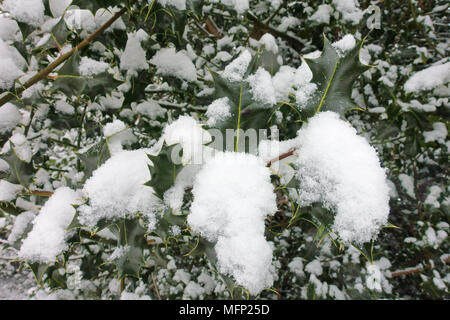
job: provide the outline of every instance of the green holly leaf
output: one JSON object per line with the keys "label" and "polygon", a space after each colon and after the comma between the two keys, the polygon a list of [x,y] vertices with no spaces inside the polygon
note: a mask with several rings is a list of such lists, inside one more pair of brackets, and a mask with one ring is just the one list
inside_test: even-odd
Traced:
{"label": "green holly leaf", "polygon": [[269,50],[263,49],[260,50],[253,56],[246,73],[246,75],[256,72],[261,66],[263,68],[267,71],[273,76],[275,74],[279,71],[280,67],[278,60],[279,55]]}
{"label": "green holly leaf", "polygon": [[100,142],[96,143],[88,148],[84,150],[80,151],[76,153],[84,165],[85,179],[89,178],[92,174],[93,171],[99,167],[111,157],[110,151],[108,147],[106,139],[102,139]]}
{"label": "green holly leaf", "polygon": [[84,77],[80,75],[79,67],[81,58],[77,50],[65,63],[59,71],[54,83],[52,90],[59,90],[63,92],[68,96],[86,94],[92,101],[97,96],[111,91],[121,84],[121,82],[115,79],[111,74],[104,72],[96,75],[92,78]]}
{"label": "green holly leaf", "polygon": [[53,28],[52,27],[51,34],[53,39],[56,43],[58,47],[62,47],[66,42],[70,32],[69,31],[65,22],[64,18],[63,16]]}
{"label": "green holly leaf", "polygon": [[113,262],[118,266],[119,278],[130,276],[139,277],[140,268],[144,265],[143,249],[146,244],[145,237],[145,230],[139,223],[138,219],[126,219],[115,225],[115,227],[109,229],[118,237],[118,246],[127,246],[128,248],[125,254]]}
{"label": "green holly leaf", "polygon": [[36,263],[28,263],[28,264],[32,271],[38,284],[41,284],[42,280],[43,277],[47,270],[50,266],[49,264],[34,262]]}
{"label": "green holly leaf", "polygon": [[18,26],[22,34],[22,38],[24,42],[30,34],[37,29],[33,26],[29,25],[29,24],[17,21]]}
{"label": "green holly leaf", "polygon": [[359,55],[363,40],[351,50],[346,53],[341,57],[325,36],[324,38],[324,46],[323,51],[320,57],[316,59],[304,59],[313,73],[312,83],[317,84],[317,89],[315,93],[309,100],[307,105],[303,110],[306,116],[311,116],[321,111],[333,111],[338,113],[343,116],[346,110],[357,107],[353,102],[351,98],[352,88],[355,81],[360,75],[371,67],[360,62]]}
{"label": "green holly leaf", "polygon": [[156,195],[161,199],[163,199],[164,192],[174,185],[176,176],[183,166],[180,164],[175,164],[172,160],[172,153],[174,149],[177,145],[168,146],[165,142],[160,152],[157,156],[149,155],[148,156],[152,163],[153,164],[148,166],[150,171],[151,176],[151,180],[144,185],[152,187]]}
{"label": "green holly leaf", "polygon": [[11,150],[1,158],[6,161],[9,165],[9,175],[6,180],[12,183],[16,184],[20,184],[25,187],[28,187],[34,175],[34,168],[32,164],[32,161],[28,162],[24,161],[18,157],[15,151],[14,147],[11,146]]}
{"label": "green holly leaf", "polygon": [[178,226],[182,228],[185,226],[186,216],[182,215],[173,215],[170,209],[166,209],[164,215],[160,218],[154,231],[152,232],[155,234],[160,238],[161,238],[163,242],[167,244],[170,237],[173,236],[171,232],[172,226]]}
{"label": "green holly leaf", "polygon": [[[275,107],[267,106],[261,109],[261,103],[254,101],[247,81],[237,82],[232,82],[224,78],[216,72],[210,71],[214,80],[215,88],[215,99],[227,97],[230,107],[230,116],[214,125],[214,128],[221,130],[225,135],[227,129],[232,129],[236,131],[240,129],[244,131],[251,128],[256,130],[257,135],[259,135],[259,129],[264,129],[268,127],[269,120]],[[242,151],[251,152],[248,145],[245,141],[245,135],[241,135],[235,138],[235,150]]]}

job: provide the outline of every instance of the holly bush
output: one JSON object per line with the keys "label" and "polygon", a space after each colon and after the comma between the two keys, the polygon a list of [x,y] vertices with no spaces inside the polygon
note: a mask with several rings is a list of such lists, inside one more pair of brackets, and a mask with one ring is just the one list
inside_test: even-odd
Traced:
{"label": "holly bush", "polygon": [[448,1],[435,0],[382,1],[330,0],[314,1],[258,0],[25,0],[2,0],[0,9],[0,286],[16,286],[21,298],[46,299],[449,299],[449,241],[448,133],[450,64],[448,57]]}

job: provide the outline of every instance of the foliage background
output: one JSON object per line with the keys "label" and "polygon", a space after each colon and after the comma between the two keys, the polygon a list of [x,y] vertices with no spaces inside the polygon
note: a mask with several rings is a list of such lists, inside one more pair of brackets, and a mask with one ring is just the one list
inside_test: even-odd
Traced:
{"label": "foliage background", "polygon": [[[380,298],[439,299],[449,298],[449,243],[447,237],[449,230],[448,142],[425,142],[423,132],[432,130],[434,122],[448,123],[449,110],[448,95],[432,91],[405,93],[403,85],[412,74],[442,59],[448,60],[448,2],[436,0],[380,1],[358,1],[362,10],[373,4],[381,9],[381,28],[369,31],[366,24],[368,14],[357,24],[347,23],[337,11],[326,24],[314,24],[310,18],[320,4],[333,5],[332,1],[283,1],[277,10],[267,1],[250,1],[251,13],[238,14],[229,7],[221,4],[193,0],[187,1],[189,8],[185,13],[172,8],[151,12],[152,1],[139,1],[131,5],[126,1],[114,1],[119,6],[129,6],[122,18],[127,28],[101,34],[94,40],[106,49],[101,55],[93,44],[82,49],[81,55],[108,62],[117,72],[116,81],[109,75],[91,88],[70,78],[54,79],[51,75],[42,79],[31,94],[14,101],[26,119],[20,124],[33,148],[33,162],[20,164],[20,180],[31,190],[50,190],[61,185],[78,186],[88,177],[85,159],[76,152],[102,138],[102,125],[119,118],[129,126],[138,140],[130,149],[151,145],[160,137],[164,124],[186,113],[202,118],[206,106],[213,101],[213,83],[208,70],[220,71],[228,64],[216,55],[222,50],[236,57],[240,46],[250,46],[250,40],[268,32],[276,36],[285,64],[297,67],[301,64],[301,55],[322,49],[324,34],[332,43],[350,32],[360,39],[367,36],[363,46],[369,49],[372,68],[356,81],[352,96],[362,110],[346,112],[346,117],[377,149],[396,191],[390,202],[391,210],[389,221],[397,227],[383,229],[373,247],[365,256],[352,247],[341,250],[319,234],[319,230],[307,221],[298,219],[287,228],[293,213],[289,205],[282,206],[273,220],[267,221],[268,239],[274,243],[278,278],[273,287],[252,298],[275,299],[368,299]],[[197,239],[179,240],[167,239],[168,246],[149,238],[144,254],[149,262],[141,271],[139,279],[131,277],[117,282],[117,267],[103,262],[116,246],[111,241],[80,236],[81,243],[72,247],[65,260],[44,271],[39,287],[32,284],[28,264],[14,260],[14,250],[4,240],[0,244],[1,278],[27,279],[23,288],[29,298],[119,298],[122,290],[141,296],[169,299],[189,298],[198,299],[247,297],[239,288],[232,290],[216,271],[200,249],[186,255]],[[152,36],[143,45],[149,60],[160,47],[172,44],[178,49],[187,49],[195,58],[199,82],[183,84],[179,79],[157,76],[153,65],[130,78],[130,89],[124,92],[124,99],[118,107],[88,111],[88,106],[95,102],[105,104],[106,99],[126,78],[125,72],[118,69],[120,51],[124,50],[127,40],[127,33],[142,29]],[[41,70],[56,57],[63,46],[79,44],[86,36],[86,31],[69,29],[62,23],[51,30],[34,29],[19,23],[25,40],[19,38],[13,43],[28,62],[31,70]],[[16,201],[1,203],[0,222],[0,239],[7,239],[16,216],[21,210]],[[150,98],[156,100],[166,111],[163,116],[152,119],[132,111],[132,104]],[[383,275],[381,293],[365,287],[367,256],[380,266]],[[74,115],[61,114],[52,106],[61,98],[59,88],[76,111]],[[312,277],[307,268],[298,269],[291,263],[295,257],[301,257],[303,266],[318,260],[323,270]],[[291,138],[301,126],[301,122],[287,121],[280,124],[282,139]],[[47,200],[46,194],[29,192],[17,196],[38,206]],[[435,105],[435,111],[431,112],[401,106],[414,100]],[[73,2],[81,7],[94,10],[109,5],[109,1],[78,1]],[[406,191],[399,178],[402,173],[413,178],[414,193]],[[434,185],[441,189],[436,204],[424,203]],[[46,186],[39,184],[36,172],[48,174],[51,184]],[[50,105],[48,115],[40,118],[39,111],[43,105]],[[46,43],[35,45],[49,33],[53,35]],[[369,112],[373,107],[385,107],[382,113]],[[4,134],[0,139],[2,146],[11,134]],[[286,119],[292,119],[287,108],[283,112]],[[67,75],[77,71],[66,66]],[[289,19],[296,22],[285,28]],[[195,284],[204,290],[192,290]],[[167,81],[169,88],[159,85]]]}

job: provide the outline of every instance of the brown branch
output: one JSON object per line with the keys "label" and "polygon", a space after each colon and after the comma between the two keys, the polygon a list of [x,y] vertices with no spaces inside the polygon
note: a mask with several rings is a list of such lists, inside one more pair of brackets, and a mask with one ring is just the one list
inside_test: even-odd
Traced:
{"label": "brown branch", "polygon": [[[104,24],[97,30],[70,51],[62,55],[26,82],[21,87],[16,89],[15,93],[7,92],[7,94],[0,98],[0,107],[15,97],[20,95],[24,91],[36,83],[45,78],[57,67],[61,64],[67,60],[76,52],[84,48],[91,42],[99,35],[109,27],[120,17],[127,11],[127,7],[123,7],[122,9],[115,14]],[[130,3],[133,3],[137,0],[131,0]]]}
{"label": "brown branch", "polygon": [[294,154],[295,153],[295,149],[293,148],[287,152],[278,156],[279,157],[274,158],[267,162],[266,166],[269,167],[274,163],[281,160],[286,158]]}
{"label": "brown branch", "polygon": [[23,190],[22,193],[25,194],[33,195],[38,196],[47,197],[51,197],[53,194],[53,192],[40,190]]}
{"label": "brown branch", "polygon": [[222,37],[220,32],[219,29],[215,23],[212,19],[213,18],[208,17],[205,22],[205,28],[209,33],[218,38]]}
{"label": "brown branch", "polygon": [[[426,264],[424,267],[414,268],[412,269],[402,270],[394,272],[391,273],[391,277],[396,277],[404,275],[414,274],[415,273],[420,272],[426,269],[432,269],[432,267],[430,264]],[[446,264],[450,264],[450,256],[444,259],[443,260]]]}
{"label": "brown branch", "polygon": [[159,292],[156,282],[156,280],[154,276],[154,274],[152,271],[152,279],[155,290],[159,300],[163,300],[162,299]]}

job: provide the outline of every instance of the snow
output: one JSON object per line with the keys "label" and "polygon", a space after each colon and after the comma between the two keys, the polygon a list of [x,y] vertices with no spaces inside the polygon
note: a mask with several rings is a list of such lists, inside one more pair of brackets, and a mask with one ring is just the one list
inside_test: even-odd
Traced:
{"label": "snow", "polygon": [[27,139],[23,134],[19,132],[15,132],[10,138],[10,141],[13,145],[13,149],[18,158],[26,162],[30,162],[32,157],[32,152],[30,143]]}
{"label": "snow", "polygon": [[322,263],[318,260],[316,259],[312,261],[305,266],[305,271],[306,271],[317,276],[320,276],[323,272]]}
{"label": "snow", "polygon": [[21,114],[16,106],[10,103],[7,103],[0,107],[0,134],[4,134],[13,130],[20,122],[22,118]]}
{"label": "snow", "polygon": [[105,62],[95,60],[90,58],[86,56],[83,56],[80,62],[79,69],[81,76],[90,78],[96,75],[104,72],[109,68],[109,64]]}
{"label": "snow", "polygon": [[5,16],[0,16],[0,39],[4,41],[11,41],[18,40],[20,39],[18,34],[20,30],[16,21]]}
{"label": "snow", "polygon": [[42,0],[23,0],[19,1],[15,0],[4,0],[0,8],[5,11],[9,12],[13,18],[20,22],[26,23],[32,26],[37,27],[44,21],[44,5]]}
{"label": "snow", "polygon": [[59,112],[64,114],[73,115],[75,112],[75,108],[67,102],[63,100],[57,100],[55,103],[54,108]]}
{"label": "snow", "polygon": [[176,52],[175,48],[163,48],[158,51],[149,62],[157,67],[157,73],[162,75],[169,76],[173,76],[179,78],[179,79],[193,82],[197,80],[197,72],[195,67],[191,60],[187,54],[184,50]]}
{"label": "snow", "polygon": [[121,108],[125,99],[125,98],[122,92],[118,91],[112,91],[110,95],[102,96],[99,99],[99,103],[103,108],[110,109],[117,109]]}
{"label": "snow", "polygon": [[16,198],[16,194],[22,190],[23,188],[22,186],[17,184],[13,184],[5,180],[0,180],[0,202],[3,201],[9,202],[15,199]]}
{"label": "snow", "polygon": [[410,176],[407,175],[403,173],[402,173],[398,175],[401,185],[405,190],[410,197],[415,198],[414,183],[414,179]]}
{"label": "snow", "polygon": [[445,143],[448,133],[447,128],[445,123],[441,122],[436,122],[434,123],[433,124],[433,130],[429,131],[424,131],[423,134],[426,143],[428,142],[437,141],[435,142]]}
{"label": "snow", "polygon": [[323,4],[319,5],[316,12],[312,15],[311,15],[309,19],[316,22],[318,24],[329,24],[330,22],[330,18],[333,11],[332,7],[327,4]]}
{"label": "snow", "polygon": [[[301,64],[296,71],[294,81],[294,86],[299,87],[301,87],[307,84],[312,80],[313,76],[312,72],[307,64],[303,59]],[[321,55],[319,50],[319,55],[315,57],[310,57],[310,59],[312,59],[316,58]]]}
{"label": "snow", "polygon": [[272,84],[275,91],[276,99],[278,101],[289,101],[289,95],[292,91],[292,87],[294,82],[295,77],[296,69],[289,66],[281,66],[279,70],[272,78]]}
{"label": "snow", "polygon": [[146,116],[153,120],[157,119],[159,117],[163,118],[166,113],[166,109],[162,108],[157,102],[157,101],[150,99],[139,104],[133,108],[134,111],[141,114]]}
{"label": "snow", "polygon": [[433,206],[437,208],[440,208],[440,204],[438,200],[442,192],[442,189],[438,186],[432,186],[430,189],[429,193],[424,202],[424,204],[428,204]]}
{"label": "snow", "polygon": [[300,109],[304,107],[316,91],[318,86],[314,83],[308,83],[298,88],[298,89],[295,93],[296,101]]}
{"label": "snow", "polygon": [[442,85],[450,81],[450,61],[444,64],[440,64],[429,67],[414,74],[405,82],[404,88],[407,93],[412,92],[419,92],[425,90],[429,90],[433,89],[438,86]]}
{"label": "snow", "polygon": [[100,167],[94,171],[92,177],[87,180],[83,188],[83,192],[89,199],[89,205],[84,205],[79,208],[80,215],[79,221],[93,229],[99,220],[104,218],[110,220],[126,218],[133,216],[138,212],[148,219],[149,229],[152,229],[156,223],[156,216],[157,212],[160,208],[160,201],[153,193],[153,188],[144,185],[151,178],[148,166],[151,162],[146,155],[151,152],[148,148],[131,151],[123,151],[115,154]]}
{"label": "snow", "polygon": [[132,75],[137,76],[137,72],[141,70],[145,70],[149,68],[147,61],[146,54],[140,43],[144,40],[139,31],[135,33],[129,33],[128,38],[125,49],[121,56],[120,61],[120,70],[126,70],[128,74]]}
{"label": "snow", "polygon": [[22,70],[23,70],[26,65],[26,61],[14,47],[10,46],[0,38],[0,89],[9,90],[13,85],[15,80],[24,74]]}
{"label": "snow", "polygon": [[67,7],[71,4],[72,0],[49,0],[49,4],[50,10],[54,18],[59,17],[63,15]]}
{"label": "snow", "polygon": [[370,241],[377,235],[381,227],[386,223],[389,212],[389,188],[387,184],[385,170],[380,167],[380,162],[376,152],[363,137],[358,136],[355,129],[333,112],[322,112],[310,119],[308,124],[298,131],[299,148],[298,152],[299,156],[295,163],[297,170],[296,177],[300,183],[299,194],[299,202],[301,206],[306,206],[319,201],[326,208],[336,213],[332,228],[340,237],[343,241],[361,243]]}
{"label": "snow", "polygon": [[225,5],[230,6],[234,8],[238,14],[242,14],[243,13],[247,10],[249,9],[249,0],[221,0],[221,2]]}
{"label": "snow", "polygon": [[124,291],[121,293],[120,300],[151,300],[150,296],[146,295],[143,295],[141,296],[135,293],[131,293],[126,291]]}
{"label": "snow", "polygon": [[169,5],[174,7],[178,9],[179,10],[186,10],[186,0],[159,0],[159,3],[164,7],[168,6]]}
{"label": "snow", "polygon": [[[8,237],[8,242],[12,245],[22,237],[27,228],[32,222],[35,218],[36,216],[34,212],[29,211],[25,211],[20,214],[15,218],[13,227],[9,236]],[[1,186],[1,181],[0,184]]]}
{"label": "snow", "polygon": [[107,260],[111,262],[117,261],[121,259],[129,253],[131,247],[128,245],[124,245],[126,246],[120,246],[116,247]]}
{"label": "snow", "polygon": [[341,56],[346,52],[354,48],[356,44],[356,41],[353,35],[351,34],[347,34],[340,40],[333,43],[332,45],[338,52]]}
{"label": "snow", "polygon": [[277,209],[269,170],[261,159],[251,154],[226,152],[219,153],[207,162],[196,176],[192,192],[194,199],[191,206],[191,212],[188,217],[188,223],[193,230],[210,241],[216,242],[215,249],[217,255],[219,272],[232,275],[237,283],[248,289],[251,294],[256,294],[273,283],[273,276],[271,272],[272,247],[264,238],[265,225],[263,220],[269,215],[273,215]]}
{"label": "snow", "polygon": [[368,264],[367,267],[367,271],[368,275],[366,279],[366,286],[371,290],[379,291],[380,292],[382,291],[381,284],[381,272],[379,266],[375,264]]}
{"label": "snow", "polygon": [[275,39],[274,36],[269,33],[266,33],[260,38],[259,43],[263,45],[264,45],[265,49],[275,54],[277,54],[279,49]]}
{"label": "snow", "polygon": [[[201,126],[194,118],[187,116],[181,116],[174,122],[164,128],[163,135],[164,139],[168,145],[180,144],[183,151],[181,162],[184,166],[189,163],[198,163],[203,160],[202,153],[203,145],[211,141],[212,139],[211,135],[201,127]],[[172,159],[175,164],[178,159]]]}
{"label": "snow", "polygon": [[31,262],[53,263],[58,255],[68,248],[66,241],[69,234],[66,230],[75,215],[75,210],[72,204],[79,204],[80,194],[77,192],[67,187],[62,187],[57,189],[51,197],[46,202],[33,222],[33,229],[27,236],[22,245],[19,252],[19,257]]}
{"label": "snow", "polygon": [[265,68],[259,67],[255,74],[249,76],[247,79],[250,85],[250,91],[252,94],[255,101],[263,104],[259,107],[270,107],[276,103],[275,90],[272,83],[272,79],[270,74],[267,70],[263,69]]}
{"label": "snow", "polygon": [[[114,8],[109,7],[108,9],[103,9],[105,8],[98,9],[95,15],[94,19],[97,26],[99,28],[112,18],[115,13],[120,10],[120,9],[116,7]],[[122,17],[119,17],[112,25],[105,30],[106,32],[110,32],[114,30],[126,30],[126,26],[122,19]]]}
{"label": "snow", "polygon": [[295,257],[288,265],[289,270],[295,274],[300,277],[302,277],[304,276],[303,263],[303,259],[299,257]]}
{"label": "snow", "polygon": [[109,149],[111,154],[115,154],[123,150],[122,145],[129,145],[137,141],[136,137],[133,134],[131,129],[126,126],[124,122],[116,119],[112,122],[106,124],[103,128],[103,134],[107,140]]}
{"label": "snow", "polygon": [[207,110],[206,113],[207,118],[208,116],[207,124],[208,126],[213,127],[218,123],[224,121],[231,116],[229,101],[228,97],[224,97],[215,100],[209,105]]}
{"label": "snow", "polygon": [[252,57],[249,51],[245,50],[235,59],[229,64],[225,68],[221,76],[231,82],[238,82],[242,81],[244,75],[251,61]]}
{"label": "snow", "polygon": [[164,193],[164,202],[172,209],[175,214],[181,214],[181,208],[183,203],[183,199],[186,189],[193,186],[195,176],[199,171],[201,167],[200,165],[188,165],[183,167],[181,171],[177,174],[174,185]]}
{"label": "snow", "polygon": [[94,16],[90,10],[84,9],[68,9],[65,14],[64,19],[67,25],[71,29],[76,29],[86,30],[87,32],[91,32],[96,31],[97,27]]}
{"label": "snow", "polygon": [[359,7],[358,2],[355,0],[333,0],[332,2],[333,4],[336,8],[342,15],[344,21],[350,22],[353,24],[358,24],[362,18],[363,16],[363,12]]}

